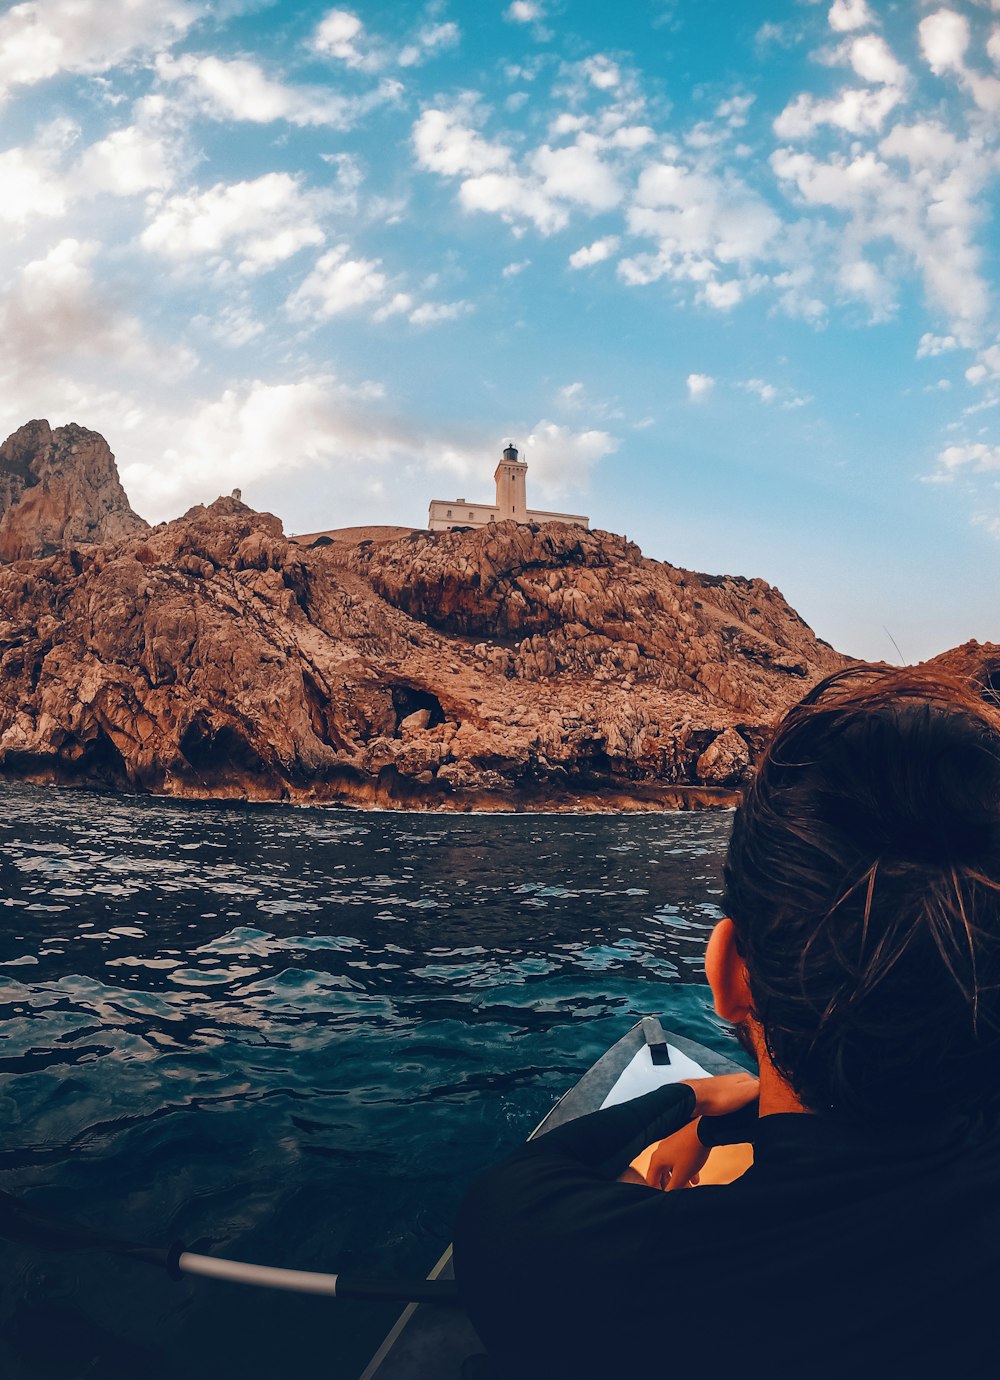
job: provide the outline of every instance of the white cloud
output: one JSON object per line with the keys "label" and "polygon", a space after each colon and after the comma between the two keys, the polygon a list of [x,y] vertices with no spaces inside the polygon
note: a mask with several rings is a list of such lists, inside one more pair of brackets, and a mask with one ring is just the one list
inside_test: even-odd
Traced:
{"label": "white cloud", "polygon": [[517,276],[530,266],[531,261],[527,259],[508,263],[502,270],[502,276],[505,278],[511,278]]}
{"label": "white cloud", "polygon": [[967,468],[977,472],[988,472],[1000,470],[1000,445],[989,445],[982,442],[948,446],[939,453],[938,462],[943,471],[950,473]]}
{"label": "white cloud", "polygon": [[415,66],[445,50],[456,47],[460,40],[460,30],[455,22],[443,22],[424,26],[418,33],[415,42],[404,47],[398,57],[399,66],[406,67]]}
{"label": "white cloud", "polygon": [[342,129],[351,127],[372,108],[398,99],[402,89],[398,82],[386,78],[370,91],[351,97],[319,87],[287,85],[268,77],[257,63],[241,58],[226,60],[215,57],[185,54],[178,58],[160,57],[156,70],[163,81],[182,83],[201,109],[219,119],[267,123],[283,119],[299,127],[322,126]]}
{"label": "white cloud", "polygon": [[[919,26],[921,46],[925,57],[935,75],[954,74],[980,108],[990,112],[1000,111],[1000,79],[989,74],[985,75],[968,66],[966,60],[971,34],[968,18],[952,10],[942,9],[925,18]],[[994,31],[987,49],[995,60],[1000,41]]]}
{"label": "white cloud", "polygon": [[621,71],[617,63],[604,55],[599,54],[583,61],[581,67],[587,78],[593,86],[599,90],[606,91],[615,90],[621,85],[622,79]]}
{"label": "white cloud", "polygon": [[910,77],[907,69],[895,56],[884,39],[877,34],[867,34],[853,40],[848,47],[849,60],[857,75],[869,82],[903,87]]}
{"label": "white cloud", "polygon": [[977,385],[987,380],[1000,379],[1000,344],[994,344],[979,351],[977,355],[977,362],[966,371],[966,378],[972,384]]}
{"label": "white cloud", "polygon": [[570,489],[578,489],[585,483],[589,473],[603,457],[616,451],[620,443],[618,438],[606,431],[593,429],[579,431],[542,419],[529,434],[524,445],[524,456],[531,468],[531,482],[545,493],[555,495]]}
{"label": "white cloud", "polygon": [[67,190],[55,167],[55,159],[42,150],[13,147],[0,154],[0,184],[3,188],[3,194],[0,198],[0,223],[23,230],[31,222],[38,218],[54,218],[62,216],[67,208]]}
{"label": "white cloud", "polygon": [[775,132],[781,139],[804,139],[810,137],[820,126],[829,125],[853,134],[862,134],[880,130],[888,117],[902,99],[902,92],[898,87],[887,85],[877,89],[845,88],[832,98],[826,99],[817,98],[808,93],[801,93],[789,103],[773,122]]}
{"label": "white cloud", "polygon": [[510,221],[531,220],[545,234],[561,228],[568,222],[567,202],[596,211],[609,210],[620,201],[623,192],[614,171],[599,157],[600,140],[583,132],[573,144],[557,149],[545,143],[531,154],[527,173],[519,171],[509,146],[486,140],[472,122],[469,106],[461,104],[452,110],[428,109],[416,120],[412,135],[419,165],[433,172],[463,179],[458,196],[465,209],[493,212]]}
{"label": "white cloud", "polygon": [[287,307],[293,317],[321,321],[377,302],[371,318],[378,323],[403,314],[417,327],[458,319],[475,309],[468,301],[416,303],[410,291],[395,290],[390,297],[391,286],[380,261],[351,257],[348,244],[339,244],[322,255],[310,273],[288,300]]}
{"label": "white cloud", "polygon": [[[806,206],[830,208],[847,217],[840,242],[847,261],[862,258],[862,247],[891,240],[922,275],[927,298],[950,321],[951,331],[963,344],[975,343],[989,308],[989,295],[981,273],[981,253],[974,237],[983,215],[982,191],[993,174],[993,162],[977,140],[959,141],[931,121],[918,126],[898,126],[880,143],[881,158],[875,152],[858,150],[850,158],[836,154],[825,160],[808,153],[779,148],[770,159],[777,177],[795,190]],[[883,310],[890,306],[888,289],[881,300]]]}
{"label": "white cloud", "polygon": [[922,51],[933,72],[938,76],[947,71],[961,71],[964,66],[964,59],[970,36],[968,21],[964,16],[952,10],[942,9],[924,18],[919,24],[919,35]]}
{"label": "white cloud", "polygon": [[380,322],[395,316],[409,313],[414,307],[414,302],[411,294],[399,290],[386,302],[373,313],[373,320]]}
{"label": "white cloud", "polygon": [[[663,278],[696,285],[699,300],[724,311],[736,305],[746,291],[757,287],[750,267],[775,252],[782,222],[761,198],[733,175],[724,177],[675,162],[648,163],[640,175],[634,199],[626,219],[631,234],[655,239],[657,247],[654,253],[634,255],[619,262],[618,274],[627,285],[640,286]],[[739,268],[746,278],[729,276],[725,281],[717,281],[722,266]]]}
{"label": "white cloud", "polygon": [[874,84],[877,89],[844,87],[833,97],[817,97],[808,92],[801,93],[789,102],[772,123],[779,138],[800,140],[811,137],[821,126],[829,126],[857,135],[881,130],[892,111],[904,100],[909,86],[909,73],[880,35],[869,33],[844,40],[840,45],[824,54],[824,61],[835,64],[847,63],[863,81]]}
{"label": "white cloud", "polygon": [[697,373],[692,373],[687,376],[687,386],[690,401],[697,403],[705,401],[713,390],[716,382],[715,377]]}
{"label": "white cloud", "polygon": [[712,279],[704,284],[699,293],[699,299],[716,310],[725,311],[730,310],[742,301],[744,294],[744,288],[741,282],[735,279],[726,280],[722,282]]}
{"label": "white cloud", "polygon": [[[323,470],[337,467],[339,491],[361,475],[370,476],[370,466],[384,466],[406,454],[407,427],[378,413],[381,390],[373,385],[348,386],[332,375],[311,375],[294,382],[246,381],[225,389],[219,397],[198,402],[182,417],[152,410],[142,434],[133,437],[121,470],[123,482],[137,508],[153,520],[171,517],[194,502],[207,502],[235,486],[248,487],[308,466],[319,480]],[[419,446],[410,444],[409,457]]]}
{"label": "white cloud", "polygon": [[934,357],[957,348],[959,343],[953,335],[938,336],[926,331],[920,338],[917,351],[917,358]]}
{"label": "white cloud", "polygon": [[460,202],[466,210],[477,210],[498,214],[507,221],[515,224],[526,219],[532,221],[541,233],[548,234],[565,228],[569,219],[567,211],[547,197],[540,187],[527,182],[518,175],[490,173],[463,182],[460,191]]}
{"label": "white cloud", "polygon": [[654,130],[646,125],[622,125],[617,128],[608,136],[607,141],[612,147],[627,150],[636,150],[654,142],[656,138]]}
{"label": "white cloud", "polygon": [[14,420],[17,426],[37,407],[43,416],[55,397],[64,403],[75,391],[64,371],[70,368],[89,394],[96,380],[138,372],[157,377],[160,382],[181,377],[193,367],[196,359],[184,348],[159,346],[148,339],[139,321],[117,305],[108,291],[97,286],[93,265],[99,251],[97,244],[66,237],[45,253],[25,265],[9,284],[0,307],[0,389],[23,414]]}
{"label": "white cloud", "polygon": [[411,312],[409,318],[410,322],[416,325],[436,324],[443,321],[454,320],[469,313],[473,308],[472,304],[466,301],[458,301],[449,303],[424,303]]}
{"label": "white cloud", "polygon": [[[612,210],[621,203],[626,193],[622,174],[635,152],[655,137],[647,126],[634,125],[613,111],[604,111],[610,120],[560,116],[550,123],[551,141],[525,152],[519,160],[511,144],[487,139],[480,131],[482,114],[468,94],[449,109],[438,107],[425,110],[414,124],[412,133],[418,166],[442,175],[461,179],[458,195],[463,209],[495,213],[512,225],[516,234],[523,233],[525,221],[532,223],[544,235],[564,228],[577,208],[591,214]],[[575,134],[572,142],[556,146],[555,139]]]}
{"label": "white cloud", "polygon": [[580,413],[587,413],[591,419],[598,418],[605,420],[623,421],[626,416],[616,402],[593,397],[588,393],[583,381],[575,381],[557,390],[555,397],[556,404],[563,412]]}
{"label": "white cloud", "polygon": [[572,134],[576,134],[588,128],[590,121],[588,117],[563,111],[550,122],[550,135],[555,138],[562,138]]}
{"label": "white cloud", "polygon": [[594,137],[581,134],[575,144],[554,150],[548,144],[542,145],[531,157],[531,168],[542,182],[543,196],[580,203],[594,211],[609,210],[618,204],[623,194],[621,186],[613,171],[598,156]]}
{"label": "white cloud", "polygon": [[286,173],[270,173],[254,180],[230,184],[220,183],[204,192],[175,195],[165,200],[143,233],[140,242],[149,251],[178,263],[204,258],[220,266],[228,265],[228,254],[236,260],[240,273],[263,272],[305,248],[323,243],[324,235],[317,218],[318,196],[303,192],[298,179]]}
{"label": "white cloud", "polygon": [[362,21],[355,13],[341,9],[332,9],[323,19],[314,31],[311,45],[315,51],[343,62],[349,67],[369,70],[381,65],[381,56],[368,47],[368,39]]}
{"label": "white cloud", "polygon": [[834,0],[828,18],[831,28],[839,32],[847,32],[870,26],[875,22],[865,0]]}
{"label": "white cloud", "polygon": [[570,255],[568,261],[571,268],[576,269],[581,269],[606,260],[617,251],[620,241],[618,236],[605,236],[577,250]]}
{"label": "white cloud", "polygon": [[734,178],[723,179],[673,163],[648,164],[640,176],[629,220],[632,232],[657,234],[668,252],[685,255],[706,255],[725,264],[751,260],[764,255],[781,225],[777,216],[755,193]]}
{"label": "white cloud", "polygon": [[754,95],[744,94],[737,94],[720,102],[717,106],[714,113],[716,119],[723,120],[731,128],[736,129],[744,127],[747,123],[748,113],[755,100]]}
{"label": "white cloud", "polygon": [[790,46],[792,40],[787,26],[781,23],[766,20],[757,30],[754,36],[755,45],[761,52],[773,44],[782,47]]}
{"label": "white cloud", "polygon": [[504,18],[509,22],[526,24],[539,22],[544,16],[542,6],[535,0],[514,0],[504,12]]}
{"label": "white cloud", "polygon": [[176,151],[160,133],[136,124],[112,132],[105,138],[93,144],[84,152],[79,165],[79,180],[89,192],[109,192],[114,195],[129,196],[152,190],[165,190],[174,183],[176,172]]}
{"label": "white cloud", "polygon": [[381,296],[386,289],[387,281],[378,261],[349,258],[349,245],[342,244],[329,250],[320,257],[312,271],[290,298],[288,306],[293,315],[324,319],[357,308]]}
{"label": "white cloud", "polygon": [[883,321],[891,318],[895,309],[895,299],[892,285],[872,262],[860,257],[846,259],[840,266],[837,275],[838,285],[848,296],[864,302],[870,309],[872,321]]}
{"label": "white cloud", "polygon": [[101,74],[133,55],[154,53],[175,43],[203,15],[203,6],[184,0],[29,0],[9,8],[0,18],[0,88],[40,82],[61,72]]}
{"label": "white cloud", "polygon": [[192,325],[204,330],[228,349],[239,349],[263,334],[266,328],[263,322],[254,317],[249,305],[238,300],[215,309],[209,317],[204,315],[193,318]]}
{"label": "white cloud", "polygon": [[779,390],[772,384],[758,378],[754,378],[741,382],[740,387],[758,397],[761,402],[768,404],[773,402],[779,397]]}
{"label": "white cloud", "polygon": [[786,387],[780,387],[760,378],[752,378],[738,382],[738,387],[755,397],[764,404],[769,406],[777,404],[784,410],[796,410],[809,404],[812,400],[811,395],[801,395]]}
{"label": "white cloud", "polygon": [[505,145],[489,143],[469,122],[462,110],[427,109],[418,119],[413,128],[413,139],[418,161],[423,168],[448,176],[475,176],[495,170],[506,169],[511,163],[511,151]]}

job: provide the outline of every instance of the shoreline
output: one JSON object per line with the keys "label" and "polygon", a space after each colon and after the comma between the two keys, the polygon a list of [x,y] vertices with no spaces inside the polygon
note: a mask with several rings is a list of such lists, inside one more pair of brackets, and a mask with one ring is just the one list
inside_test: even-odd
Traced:
{"label": "shoreline", "polygon": [[123,798],[217,804],[285,805],[303,808],[336,808],[362,812],[450,815],[617,815],[637,813],[684,813],[732,809],[739,804],[743,792],[734,788],[672,783],[595,783],[590,789],[545,791],[536,785],[530,790],[505,789],[444,792],[425,787],[400,789],[400,782],[341,782],[332,788],[262,788],[247,781],[208,788],[174,780],[168,789],[155,789],[129,782],[68,777],[55,772],[0,772],[0,782],[70,791],[91,791]]}

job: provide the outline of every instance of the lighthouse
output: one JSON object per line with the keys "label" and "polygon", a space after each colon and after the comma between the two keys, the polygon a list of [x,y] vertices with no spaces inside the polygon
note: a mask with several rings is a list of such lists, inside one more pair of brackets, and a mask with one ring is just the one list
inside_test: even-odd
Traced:
{"label": "lighthouse", "polygon": [[428,513],[428,529],[432,531],[448,531],[458,529],[474,529],[505,521],[535,524],[557,522],[584,528],[589,528],[589,519],[586,515],[528,509],[526,503],[526,479],[528,464],[520,458],[517,448],[511,440],[505,448],[495,470],[496,502],[492,506],[461,498],[453,500],[431,499]]}
{"label": "lighthouse", "polygon": [[519,522],[527,522],[526,489],[527,464],[519,459],[519,453],[513,442],[509,442],[503,453],[495,471],[497,520],[512,519]]}

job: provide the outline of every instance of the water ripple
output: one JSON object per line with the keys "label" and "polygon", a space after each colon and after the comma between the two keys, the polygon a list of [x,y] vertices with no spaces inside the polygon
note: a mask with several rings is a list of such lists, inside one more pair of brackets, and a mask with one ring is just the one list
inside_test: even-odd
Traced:
{"label": "water ripple", "polygon": [[[456,1201],[476,1170],[521,1139],[569,1083],[641,1013],[662,1009],[678,1029],[731,1050],[729,1039],[709,1011],[703,965],[705,939],[719,913],[721,856],[730,823],[727,815],[441,817],[168,802],[2,786],[0,898],[8,919],[0,938],[0,1186],[119,1234],[165,1243],[177,1239],[239,1256],[308,1268],[423,1271],[447,1239]],[[5,1245],[0,1310],[0,1371],[6,1377],[209,1375],[215,1380],[321,1373],[354,1376],[392,1317],[392,1309],[259,1296],[205,1282],[172,1285],[153,1273],[96,1257],[42,1257]],[[38,1340],[40,1318],[64,1340],[56,1350]]]}

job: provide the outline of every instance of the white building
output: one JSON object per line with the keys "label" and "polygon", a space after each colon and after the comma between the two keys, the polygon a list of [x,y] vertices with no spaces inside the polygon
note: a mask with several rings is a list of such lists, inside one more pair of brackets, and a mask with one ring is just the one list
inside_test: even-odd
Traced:
{"label": "white building", "polygon": [[479,528],[498,521],[509,520],[525,523],[561,522],[589,529],[589,518],[582,515],[528,509],[526,505],[526,482],[527,464],[519,458],[517,449],[509,442],[495,471],[496,491],[496,503],[492,505],[468,502],[464,498],[453,500],[432,499],[429,506],[428,527],[431,531],[445,531],[457,528]]}

